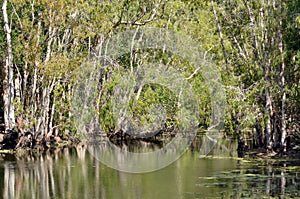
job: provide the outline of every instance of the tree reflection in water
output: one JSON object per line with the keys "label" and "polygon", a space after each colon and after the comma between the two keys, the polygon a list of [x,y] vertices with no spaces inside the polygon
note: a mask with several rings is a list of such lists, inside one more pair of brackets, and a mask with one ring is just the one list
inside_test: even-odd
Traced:
{"label": "tree reflection in water", "polygon": [[[133,174],[121,172],[109,168],[102,164],[89,154],[86,146],[79,146],[76,148],[67,148],[59,150],[49,151],[42,154],[25,155],[21,157],[16,157],[8,154],[0,156],[0,192],[4,199],[17,198],[70,198],[74,199],[107,198],[117,199],[124,198],[192,198],[221,197],[226,198],[230,197],[237,198],[248,197],[252,198],[271,197],[300,197],[300,178],[299,173],[300,171],[299,162],[293,161],[246,161],[234,157],[226,158],[200,158],[197,149],[200,144],[193,142],[192,146],[192,150],[188,150],[180,159],[164,169],[154,172],[143,174]],[[217,148],[215,154],[222,150]],[[229,146],[227,150],[232,150]]]}

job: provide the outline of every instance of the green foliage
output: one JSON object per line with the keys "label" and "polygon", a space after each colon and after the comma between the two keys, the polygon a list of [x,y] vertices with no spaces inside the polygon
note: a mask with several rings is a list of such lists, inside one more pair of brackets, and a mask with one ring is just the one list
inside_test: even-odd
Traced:
{"label": "green foliage", "polygon": [[[121,75],[117,73],[113,73],[109,79],[109,80],[103,83],[102,88],[102,94],[100,97],[99,108],[100,126],[103,131],[108,132],[114,132],[116,129],[116,118],[114,118],[113,111],[112,102],[112,98],[115,86],[119,81],[121,79]],[[110,67],[106,69],[106,72],[110,71],[113,69]]]}
{"label": "green foliage", "polygon": [[[8,7],[12,30],[15,77],[20,77],[21,83],[21,100],[15,102],[16,114],[28,120],[30,128],[42,131],[58,131],[61,136],[71,134],[75,131],[72,123],[71,104],[74,85],[81,79],[77,75],[82,69],[82,65],[88,57],[92,57],[92,52],[101,49],[103,55],[106,47],[102,46],[104,40],[109,39],[111,35],[140,26],[164,28],[188,35],[200,44],[206,60],[215,63],[222,76],[227,98],[227,103],[225,127],[227,131],[234,132],[238,129],[252,128],[257,119],[262,125],[266,116],[266,88],[270,89],[273,107],[276,117],[280,118],[282,91],[280,79],[281,75],[282,54],[286,66],[284,75],[286,80],[287,104],[286,118],[290,132],[299,121],[298,113],[300,109],[299,92],[300,36],[299,1],[288,1],[282,0],[272,6],[268,6],[265,1],[214,1],[217,20],[212,9],[211,1],[189,1],[185,0],[155,1],[128,0],[79,1],[69,0],[47,1],[10,0]],[[129,53],[123,55],[116,60],[117,64],[112,64],[108,66],[100,66],[102,71],[99,92],[99,114],[101,127],[104,132],[111,132],[116,130],[116,119],[113,114],[112,107],[112,98],[115,87],[131,66],[134,70],[152,64],[160,64],[172,67],[186,78],[193,74],[197,67],[185,60],[180,55],[176,55],[162,49],[141,49],[133,53],[133,58]],[[157,84],[145,84],[137,98],[137,88],[134,92],[136,98],[131,99],[129,108],[133,117],[143,123],[151,122],[155,118],[150,113],[160,104],[166,113],[167,119],[174,120],[178,110],[177,103],[178,99],[175,93],[168,88]],[[202,128],[207,128],[211,121],[211,102],[209,90],[200,71],[189,80],[198,99],[199,103],[200,124]],[[0,30],[0,57],[4,58],[5,46],[5,36],[2,24]],[[279,51],[279,32],[283,32],[283,54]],[[221,27],[225,50],[221,47],[217,22]],[[270,73],[266,76],[266,67],[270,59]],[[229,60],[225,60],[223,49],[226,53]],[[254,18],[253,23],[249,11],[249,7]],[[282,24],[278,23],[278,18],[282,18]]]}
{"label": "green foliage", "polygon": [[133,114],[133,119],[135,119],[141,122],[143,124],[156,122],[155,121],[154,115],[148,114],[152,111],[158,108],[159,110],[156,111],[160,111],[164,110],[167,117],[167,118],[174,119],[177,113],[177,100],[178,100],[173,92],[167,88],[157,84],[148,84],[143,87],[141,94],[138,100],[134,99],[132,99],[129,105],[130,108]]}

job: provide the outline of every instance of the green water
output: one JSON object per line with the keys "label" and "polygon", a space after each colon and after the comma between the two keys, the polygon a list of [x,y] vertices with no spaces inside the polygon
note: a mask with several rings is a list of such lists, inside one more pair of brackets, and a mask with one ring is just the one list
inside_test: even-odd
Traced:
{"label": "green water", "polygon": [[79,148],[66,149],[49,152],[42,154],[23,157],[16,157],[12,155],[4,154],[0,155],[0,193],[3,198],[51,198],[90,199],[95,198],[120,199],[124,198],[133,199],[164,199],[168,198],[172,199],[205,198],[300,198],[300,162],[295,160],[293,161],[274,161],[270,160],[252,161],[248,161],[234,157],[212,158],[200,158],[197,151],[188,150],[181,158],[165,168],[157,171],[144,174],[133,174],[121,172],[110,168],[102,164],[91,155],[86,148],[78,147]]}

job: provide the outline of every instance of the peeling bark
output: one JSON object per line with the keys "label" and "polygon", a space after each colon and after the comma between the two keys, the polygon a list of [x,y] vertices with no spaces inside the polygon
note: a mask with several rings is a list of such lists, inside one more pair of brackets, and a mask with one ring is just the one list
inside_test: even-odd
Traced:
{"label": "peeling bark", "polygon": [[6,39],[5,60],[2,68],[3,86],[3,90],[4,112],[5,130],[12,129],[15,127],[15,118],[13,100],[14,102],[14,88],[13,67],[13,58],[12,45],[11,30],[9,25],[9,21],[7,13],[7,0],[4,0],[2,8],[4,24],[4,30],[6,35]]}
{"label": "peeling bark", "polygon": [[[280,78],[281,92],[281,145],[283,148],[284,152],[285,152],[287,147],[286,142],[287,131],[286,130],[286,114],[285,116],[286,108],[286,99],[285,82],[285,78],[284,74],[285,70],[285,64],[283,47],[283,43],[282,26],[282,16],[281,14],[279,24],[280,28],[278,32],[279,38],[279,49],[281,60],[281,65],[279,77]],[[282,1],[280,1],[280,13],[282,13]]]}

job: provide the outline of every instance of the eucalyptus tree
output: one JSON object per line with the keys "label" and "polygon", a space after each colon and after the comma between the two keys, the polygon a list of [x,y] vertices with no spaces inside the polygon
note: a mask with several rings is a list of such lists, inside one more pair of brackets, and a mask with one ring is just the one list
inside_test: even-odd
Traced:
{"label": "eucalyptus tree", "polygon": [[[284,0],[256,0],[250,1],[242,0],[232,1],[211,0],[201,1],[174,0],[170,1],[162,0],[147,1],[135,0],[111,0],[97,1],[59,0],[55,1],[43,0],[2,0],[2,22],[0,40],[3,47],[0,52],[3,58],[2,70],[2,81],[6,129],[12,129],[17,125],[21,132],[31,131],[36,138],[47,139],[54,135],[72,134],[75,130],[72,121],[71,103],[75,83],[81,80],[77,75],[81,69],[81,64],[95,54],[105,56],[105,41],[113,35],[128,29],[152,26],[176,31],[190,36],[202,46],[204,59],[213,60],[222,75],[227,92],[227,101],[226,130],[238,133],[242,130],[256,129],[258,135],[265,135],[255,140],[260,144],[265,140],[265,145],[271,149],[278,145],[286,148],[286,138],[297,123],[300,104],[298,99],[299,93],[299,38],[295,35],[299,33],[298,3]],[[179,56],[173,55],[163,49],[150,52],[146,49],[122,56],[117,60],[120,66],[103,66],[105,73],[102,74],[99,95],[99,111],[106,130],[115,131],[112,120],[110,98],[113,88],[125,69],[132,69],[148,62],[155,62],[175,66],[193,86],[199,98],[201,125],[207,126],[209,122],[210,107],[209,96],[199,69],[188,63]],[[136,114],[147,108],[146,102],[157,102],[158,95],[154,93],[155,89],[164,94],[161,100],[165,102],[170,92],[159,87],[149,86],[137,94],[138,104],[135,108]]]}
{"label": "eucalyptus tree", "polygon": [[[159,0],[151,2],[137,1],[79,1],[75,0],[67,1],[60,0],[56,1],[14,0],[8,1],[4,0],[3,5],[3,20],[5,35],[5,63],[3,67],[3,86],[4,92],[6,127],[12,129],[16,120],[21,133],[28,131],[32,132],[35,138],[47,139],[54,134],[58,135],[69,134],[74,131],[70,106],[74,83],[78,80],[77,73],[80,69],[80,65],[92,56],[92,52],[101,51],[103,42],[107,38],[112,34],[121,31],[129,26],[142,26],[159,19],[163,12],[163,1]],[[13,118],[15,113],[17,119]]]}
{"label": "eucalyptus tree", "polygon": [[2,75],[1,74],[2,80],[3,93],[4,111],[4,115],[5,129],[12,129],[15,127],[15,123],[14,104],[13,105],[14,99],[14,79],[13,58],[12,35],[12,24],[10,19],[9,18],[8,7],[7,3],[8,4],[7,0],[2,1],[2,18],[4,26],[5,40],[5,48],[3,54],[2,65],[1,69]]}
{"label": "eucalyptus tree", "polygon": [[239,89],[244,96],[243,101],[243,105],[247,105],[247,112],[242,113],[245,120],[249,120],[247,125],[263,124],[265,131],[257,134],[265,133],[265,145],[270,149],[272,149],[280,144],[284,150],[286,147],[286,85],[285,79],[286,73],[286,62],[283,36],[284,30],[283,20],[286,13],[286,5],[285,1],[264,0],[250,1],[239,0],[241,1],[212,1],[212,4],[217,3],[213,8],[215,13],[215,17],[218,17],[223,30],[228,39],[232,48],[231,52],[227,51],[228,52],[231,65],[230,69],[235,75],[240,83]]}

